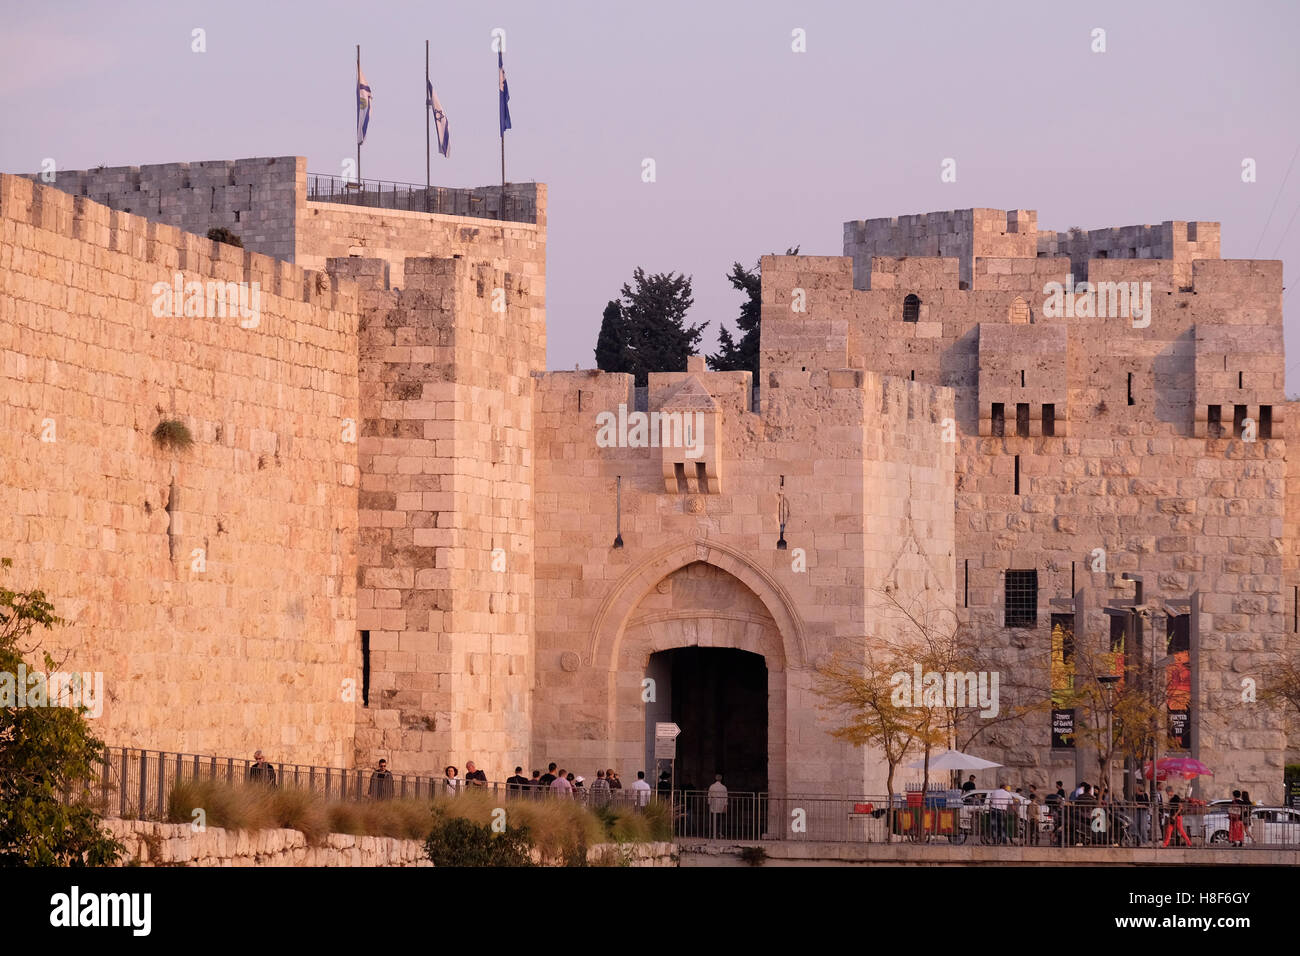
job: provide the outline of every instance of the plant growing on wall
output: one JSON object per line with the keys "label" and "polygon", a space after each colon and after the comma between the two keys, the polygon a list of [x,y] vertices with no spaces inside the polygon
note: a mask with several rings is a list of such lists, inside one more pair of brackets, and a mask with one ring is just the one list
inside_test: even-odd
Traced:
{"label": "plant growing on wall", "polygon": [[192,445],[194,440],[190,431],[184,423],[178,420],[162,420],[155,428],[152,434],[155,441],[161,446],[182,450]]}
{"label": "plant growing on wall", "polygon": [[214,241],[229,244],[241,248],[243,247],[242,238],[224,227],[213,227],[208,230],[207,234],[207,238]]}
{"label": "plant growing on wall", "polygon": [[[48,675],[59,670],[49,653],[44,654],[45,674],[28,673],[21,645],[37,627],[48,629],[63,623],[54,613],[54,607],[41,590],[17,591],[0,586],[0,866],[105,866],[115,864],[125,848],[100,828],[100,813],[80,797],[81,790],[94,781],[95,773],[105,745],[91,734],[84,716],[86,696],[79,684],[80,698],[59,696],[51,703]],[[17,677],[22,674],[24,687],[21,701],[17,693]],[[0,573],[12,567],[11,559],[0,559]],[[40,676],[35,686],[31,677]]]}

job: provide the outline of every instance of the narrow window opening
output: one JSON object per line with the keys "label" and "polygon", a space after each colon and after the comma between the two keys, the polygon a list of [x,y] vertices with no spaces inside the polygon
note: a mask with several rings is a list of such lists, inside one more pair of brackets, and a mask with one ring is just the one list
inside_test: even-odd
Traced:
{"label": "narrow window opening", "polygon": [[1044,437],[1054,437],[1055,433],[1055,407],[1053,403],[1045,403],[1042,408],[1042,432]]}
{"label": "narrow window opening", "polygon": [[678,493],[684,493],[688,491],[687,482],[684,463],[679,462],[674,465],[675,476]]}
{"label": "narrow window opening", "polygon": [[1211,439],[1217,439],[1222,437],[1223,427],[1222,429],[1221,405],[1209,405],[1207,415],[1207,437]]}
{"label": "narrow window opening", "polygon": [[1020,437],[1029,437],[1029,403],[1018,403],[1016,407],[1016,434]]}
{"label": "narrow window opening", "polygon": [[919,297],[914,294],[909,294],[904,298],[903,309],[903,321],[914,323],[919,322],[919,312],[921,304]]}
{"label": "narrow window opening", "polygon": [[1244,376],[1244,372],[1239,370],[1238,377],[1238,388],[1241,389],[1243,388]]}
{"label": "narrow window opening", "polygon": [[1020,455],[1014,455],[1014,495],[1020,495]]}
{"label": "narrow window opening", "polygon": [[700,493],[707,493],[708,487],[706,468],[706,463],[698,460],[695,465],[697,485]]}
{"label": "narrow window opening", "polygon": [[1102,259],[1108,259],[1108,250],[1098,250],[1095,255],[1095,258]]}
{"label": "narrow window opening", "polygon": [[1300,585],[1293,588],[1293,633],[1300,633]]}
{"label": "narrow window opening", "polygon": [[1247,406],[1243,405],[1234,405],[1232,432],[1234,438],[1241,438],[1243,432],[1244,422],[1247,417]]}
{"label": "narrow window opening", "polygon": [[[964,574],[963,603],[963,607],[969,607],[969,559],[964,559]],[[1297,592],[1300,592],[1300,588],[1297,588]]]}
{"label": "narrow window opening", "polygon": [[1021,369],[1020,374],[1020,384],[1023,389],[1025,386],[1025,371]]}
{"label": "narrow window opening", "polygon": [[1005,411],[1003,403],[993,403],[991,416],[992,422],[992,435],[995,437],[1004,437],[1005,431]]}
{"label": "narrow window opening", "polygon": [[911,381],[915,381],[915,371],[911,369],[910,375],[910,379]]}
{"label": "narrow window opening", "polygon": [[1135,404],[1133,394],[1133,373],[1129,372],[1127,375],[1127,403],[1130,407]]}
{"label": "narrow window opening", "polygon": [[362,699],[363,707],[368,707],[370,679],[370,630],[360,630],[362,665]]}
{"label": "narrow window opening", "polygon": [[1272,438],[1272,408],[1268,405],[1262,405],[1260,409],[1258,427],[1258,438],[1266,440]]}

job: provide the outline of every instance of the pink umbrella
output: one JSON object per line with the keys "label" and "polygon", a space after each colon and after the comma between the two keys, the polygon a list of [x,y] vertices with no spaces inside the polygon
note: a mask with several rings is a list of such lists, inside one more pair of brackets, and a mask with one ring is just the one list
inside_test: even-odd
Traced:
{"label": "pink umbrella", "polygon": [[[1167,779],[1171,775],[1178,775],[1188,780],[1200,775],[1208,775],[1213,776],[1214,772],[1198,760],[1188,757],[1173,757],[1160,759],[1157,764],[1157,780]],[[1144,768],[1144,777],[1151,778],[1151,765],[1148,761]]]}

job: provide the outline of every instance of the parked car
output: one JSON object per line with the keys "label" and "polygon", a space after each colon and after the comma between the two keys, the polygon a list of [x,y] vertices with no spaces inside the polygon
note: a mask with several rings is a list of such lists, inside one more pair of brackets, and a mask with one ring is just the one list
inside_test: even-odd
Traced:
{"label": "parked car", "polygon": [[[1250,813],[1250,834],[1252,843],[1264,845],[1293,846],[1300,845],[1300,810],[1288,808],[1266,808],[1254,807]],[[1203,821],[1204,832],[1207,836],[1207,842],[1214,845],[1227,845],[1229,841],[1229,818],[1227,813],[1216,811],[1205,815]]]}

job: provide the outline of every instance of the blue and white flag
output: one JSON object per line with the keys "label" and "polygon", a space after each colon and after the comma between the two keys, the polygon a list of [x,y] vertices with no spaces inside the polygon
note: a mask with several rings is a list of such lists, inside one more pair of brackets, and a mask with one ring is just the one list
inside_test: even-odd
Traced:
{"label": "blue and white flag", "polygon": [[499,78],[499,98],[500,128],[502,137],[506,129],[511,129],[511,120],[509,110],[509,95],[508,86],[504,70],[502,53],[499,49],[498,54]]}
{"label": "blue and white flag", "polygon": [[434,127],[440,153],[445,157],[449,157],[449,125],[448,120],[433,89],[431,81],[426,80],[427,90],[426,105],[428,109],[432,110]]}
{"label": "blue and white flag", "polygon": [[370,117],[372,96],[371,89],[367,83],[358,63],[357,98],[357,142],[358,146],[362,145],[366,137]]}

